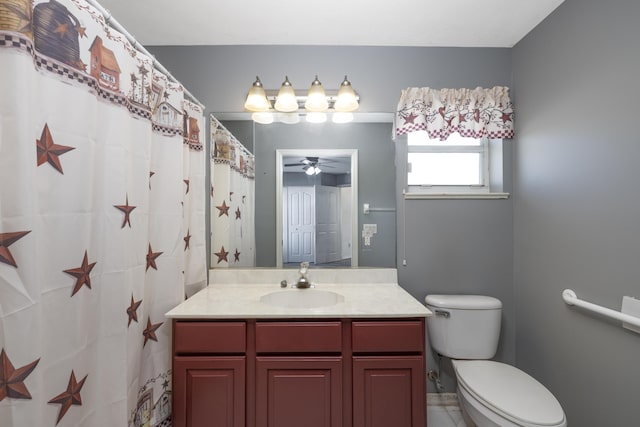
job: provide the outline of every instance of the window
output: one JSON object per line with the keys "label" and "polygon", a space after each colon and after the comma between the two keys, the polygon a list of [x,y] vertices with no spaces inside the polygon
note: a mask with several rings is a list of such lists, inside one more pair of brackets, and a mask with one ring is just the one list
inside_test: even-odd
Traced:
{"label": "window", "polygon": [[407,197],[442,197],[457,198],[464,197],[468,198],[479,197],[506,197],[505,193],[498,193],[492,192],[491,184],[495,184],[490,173],[490,165],[499,161],[495,166],[498,171],[502,169],[502,160],[500,156],[490,154],[490,149],[501,147],[501,140],[493,141],[486,139],[465,138],[456,133],[449,136],[447,140],[430,139],[425,131],[408,133],[407,142]]}

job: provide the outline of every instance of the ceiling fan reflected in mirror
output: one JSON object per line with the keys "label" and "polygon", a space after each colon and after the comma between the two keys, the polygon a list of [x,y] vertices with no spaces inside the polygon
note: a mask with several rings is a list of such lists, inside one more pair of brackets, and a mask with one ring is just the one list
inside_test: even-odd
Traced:
{"label": "ceiling fan reflected in mirror", "polygon": [[283,165],[286,167],[290,167],[301,166],[303,170],[308,176],[317,175],[323,171],[319,166],[330,168],[334,167],[327,164],[333,162],[331,159],[322,159],[322,160],[318,157],[305,157],[295,163],[290,163]]}

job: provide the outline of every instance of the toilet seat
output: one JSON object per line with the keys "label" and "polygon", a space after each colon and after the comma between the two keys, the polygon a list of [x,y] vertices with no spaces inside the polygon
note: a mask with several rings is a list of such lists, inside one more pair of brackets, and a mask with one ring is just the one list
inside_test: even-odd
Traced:
{"label": "toilet seat", "polygon": [[484,360],[452,360],[459,385],[476,399],[494,412],[518,425],[530,427],[545,426],[566,426],[564,413],[557,399],[541,384],[532,377],[515,367],[499,362]]}

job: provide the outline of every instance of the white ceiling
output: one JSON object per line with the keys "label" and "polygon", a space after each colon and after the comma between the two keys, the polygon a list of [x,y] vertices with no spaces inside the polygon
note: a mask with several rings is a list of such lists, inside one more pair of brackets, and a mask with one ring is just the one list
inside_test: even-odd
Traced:
{"label": "white ceiling", "polygon": [[145,45],[341,45],[364,46],[429,46],[512,47],[565,0],[324,0],[315,2],[294,0],[98,0],[125,29]]}

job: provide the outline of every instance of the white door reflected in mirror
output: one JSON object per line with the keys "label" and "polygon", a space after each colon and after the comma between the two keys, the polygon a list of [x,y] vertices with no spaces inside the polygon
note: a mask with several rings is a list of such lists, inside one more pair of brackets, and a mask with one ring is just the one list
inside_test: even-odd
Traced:
{"label": "white door reflected in mirror", "polygon": [[[289,150],[276,150],[276,235],[282,238],[276,245],[276,267],[285,267],[287,263],[298,264],[303,261],[325,265],[344,262],[353,267],[358,267],[357,205],[358,195],[357,149],[323,149],[317,150],[291,149]],[[287,167],[292,167],[307,179],[315,179],[320,182],[318,175],[308,176],[303,173],[309,165],[322,167],[324,158],[324,170],[321,174],[329,173],[333,169],[337,169],[337,163],[331,163],[338,158],[345,158],[350,179],[350,186],[301,185],[285,185],[284,173]]]}

